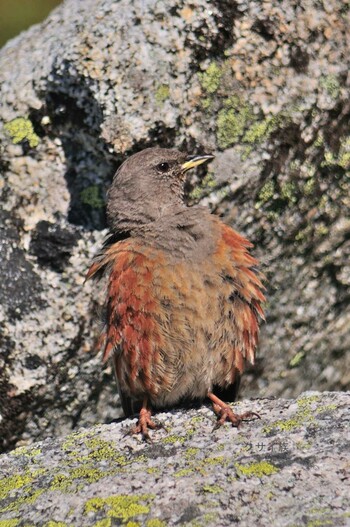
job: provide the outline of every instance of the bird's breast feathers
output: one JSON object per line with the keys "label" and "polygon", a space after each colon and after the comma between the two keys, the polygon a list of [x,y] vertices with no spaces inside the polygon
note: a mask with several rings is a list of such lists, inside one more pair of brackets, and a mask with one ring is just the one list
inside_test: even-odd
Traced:
{"label": "bird's breast feathers", "polygon": [[93,277],[103,271],[109,272],[106,306],[106,324],[102,339],[104,343],[104,361],[114,354],[118,380],[131,393],[144,391],[156,397],[158,392],[174,390],[174,383],[181,379],[186,384],[185,376],[196,378],[202,369],[216,383],[215,376],[223,378],[227,384],[233,379],[235,370],[242,371],[245,357],[253,363],[257,340],[259,318],[263,318],[262,304],[264,300],[263,287],[256,268],[257,262],[249,253],[250,243],[229,227],[216,220],[219,232],[215,249],[202,260],[194,263],[185,259],[175,260],[165,251],[145,245],[141,239],[131,238],[108,246],[89,269],[88,278]]}

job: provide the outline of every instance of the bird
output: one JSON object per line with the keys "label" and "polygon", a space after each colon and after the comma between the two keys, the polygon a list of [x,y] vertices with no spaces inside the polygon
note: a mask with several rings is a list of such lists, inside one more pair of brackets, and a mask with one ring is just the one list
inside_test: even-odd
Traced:
{"label": "bird", "polygon": [[241,375],[247,362],[254,363],[260,323],[264,318],[264,277],[258,269],[258,262],[250,253],[251,243],[204,206],[198,204],[190,206],[184,201],[187,171],[212,160],[214,154],[190,155],[175,149],[152,147],[140,151],[127,158],[117,170],[107,194],[107,219],[110,232],[88,271],[86,279],[107,277],[104,324],[99,341],[103,351],[103,361],[112,360],[121,402],[126,417],[138,414],[138,421],[132,432],[148,440],[151,430],[158,428],[152,414],[161,409],[171,408],[185,402],[210,400],[217,415],[217,428],[227,421],[238,427],[242,421],[261,417],[252,411],[237,415],[228,403],[235,399]]}

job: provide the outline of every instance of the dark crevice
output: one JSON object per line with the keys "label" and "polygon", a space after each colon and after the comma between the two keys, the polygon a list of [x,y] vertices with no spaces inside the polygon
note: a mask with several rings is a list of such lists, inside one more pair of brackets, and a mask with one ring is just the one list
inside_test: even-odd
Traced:
{"label": "dark crevice", "polygon": [[34,305],[37,308],[43,308],[45,303],[41,296],[42,288],[42,282],[40,277],[35,270],[31,262],[26,259],[25,251],[19,245],[20,239],[19,232],[22,227],[22,221],[17,218],[12,212],[0,211],[0,265],[2,273],[6,280],[0,280],[0,303],[7,312],[10,320],[22,319],[23,315],[31,311]]}
{"label": "dark crevice", "polygon": [[68,261],[73,249],[82,235],[77,229],[63,227],[56,223],[51,223],[47,221],[40,221],[33,230],[32,237],[29,249],[30,254],[36,255],[39,264],[44,267],[49,267],[55,271],[62,273]]}
{"label": "dark crevice", "polygon": [[273,21],[266,19],[262,20],[257,20],[252,26],[252,31],[253,31],[260,35],[264,40],[269,41],[274,39],[275,37],[275,30],[274,26]]}
{"label": "dark crevice", "polygon": [[[45,92],[38,95],[45,101],[43,107],[39,110],[32,110],[29,117],[33,124],[36,133],[41,137],[47,135],[51,138],[60,140],[64,151],[66,166],[66,172],[65,176],[70,194],[70,203],[68,215],[68,222],[90,230],[101,229],[106,226],[105,203],[105,193],[108,179],[112,179],[117,164],[116,157],[111,154],[109,146],[100,136],[103,117],[101,107],[97,102],[88,80],[75,72],[74,67],[68,61],[54,67]],[[68,96],[65,92],[68,88],[72,94],[76,91],[76,97]],[[63,92],[63,77],[65,87]]]}
{"label": "dark crevice", "polygon": [[306,73],[308,69],[309,60],[310,60],[309,56],[306,50],[304,50],[296,45],[291,47],[290,54],[290,66],[298,73]]}
{"label": "dark crevice", "polygon": [[193,64],[193,69],[198,70],[198,64],[209,57],[213,59],[225,58],[225,50],[231,48],[235,40],[234,29],[235,20],[243,16],[238,7],[237,3],[232,0],[215,0],[211,3],[216,9],[213,13],[214,25],[217,30],[215,34],[204,18],[201,24],[191,28],[191,38],[188,36],[185,40],[185,47],[189,47],[192,51],[194,59]]}

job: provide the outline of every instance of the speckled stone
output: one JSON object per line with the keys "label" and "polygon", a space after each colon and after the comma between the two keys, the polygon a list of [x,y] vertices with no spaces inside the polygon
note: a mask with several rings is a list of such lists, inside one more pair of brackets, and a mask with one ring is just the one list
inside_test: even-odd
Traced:
{"label": "speckled stone", "polygon": [[285,527],[308,525],[349,525],[350,516],[349,451],[349,415],[350,393],[331,393],[305,392],[296,400],[257,399],[236,404],[237,411],[252,410],[259,412],[262,419],[244,423],[238,430],[228,425],[212,432],[215,419],[211,410],[205,407],[183,411],[179,410],[157,414],[157,419],[167,428],[152,432],[153,443],[145,443],[138,437],[128,435],[132,420],[80,430],[58,440],[48,439],[28,447],[22,447],[0,457],[0,525],[21,527],[26,525],[37,526],[108,527],[119,525],[156,527],[169,526],[230,526],[234,524]]}

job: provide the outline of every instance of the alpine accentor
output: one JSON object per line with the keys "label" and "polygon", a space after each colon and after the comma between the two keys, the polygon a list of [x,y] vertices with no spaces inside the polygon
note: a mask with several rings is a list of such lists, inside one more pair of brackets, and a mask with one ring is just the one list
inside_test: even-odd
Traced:
{"label": "alpine accentor", "polygon": [[107,213],[111,234],[89,270],[87,277],[99,277],[108,272],[108,287],[106,299],[106,319],[101,341],[104,347],[104,360],[111,358],[114,364],[122,405],[126,416],[132,415],[136,409],[140,410],[138,424],[134,430],[149,438],[148,429],[157,427],[151,418],[151,409],[170,407],[182,401],[210,398],[218,417],[218,426],[229,420],[236,426],[244,419],[258,415],[251,412],[238,416],[219,396],[233,401],[246,359],[253,364],[259,328],[259,319],[264,317],[261,304],[264,300],[263,289],[256,267],[257,261],[247,251],[253,245],[202,206],[187,207],[183,198],[186,171],[212,159],[212,155],[188,155],[173,149],[149,148],[129,157],[118,170],[108,194]]}

